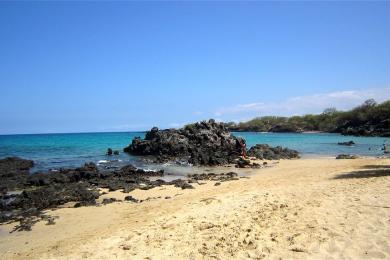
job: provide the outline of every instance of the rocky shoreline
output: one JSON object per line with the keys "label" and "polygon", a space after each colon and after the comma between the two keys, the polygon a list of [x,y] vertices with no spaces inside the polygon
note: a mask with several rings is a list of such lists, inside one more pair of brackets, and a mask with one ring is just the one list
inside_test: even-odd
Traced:
{"label": "rocky shoreline", "polygon": [[[192,183],[198,183],[199,180],[211,180],[221,182],[234,180],[238,180],[237,173],[231,172],[224,174],[197,174],[188,176],[186,179],[178,179],[170,181],[165,181],[161,179],[154,180],[150,180],[150,177],[162,177],[165,171],[147,171],[138,169],[131,165],[124,166],[121,169],[101,172],[94,163],[87,163],[83,166],[75,169],[60,169],[54,172],[29,174],[29,169],[35,164],[31,161],[15,157],[10,157],[0,160],[1,177],[0,191],[0,224],[18,221],[20,224],[15,227],[14,231],[28,231],[36,223],[43,220],[50,224],[55,224],[55,219],[42,212],[47,209],[52,209],[70,202],[74,202],[74,207],[89,206],[98,205],[97,200],[100,196],[105,194],[101,189],[108,189],[108,191],[115,191],[120,190],[124,193],[130,192],[136,189],[146,190],[165,185],[171,185],[183,189],[193,189]],[[105,199],[101,204],[105,204],[118,201],[114,199]],[[129,197],[126,201],[135,202],[143,202]]]}
{"label": "rocky shoreline", "polygon": [[[217,174],[213,173],[193,174],[181,179],[166,181],[161,178],[165,175],[164,170],[150,171],[136,168],[132,165],[127,165],[121,168],[105,169],[99,169],[96,164],[90,162],[81,167],[73,169],[63,168],[48,172],[41,172],[30,174],[30,170],[34,165],[34,161],[13,157],[9,157],[0,160],[0,224],[18,221],[19,225],[13,231],[31,230],[31,226],[40,221],[45,220],[49,224],[55,224],[55,219],[43,213],[44,210],[56,208],[62,205],[72,202],[74,207],[98,205],[97,199],[106,193],[101,191],[106,188],[109,192],[120,190],[124,193],[128,193],[136,189],[146,190],[165,185],[171,185],[183,189],[193,189],[193,183],[206,180],[216,181],[216,186],[226,181],[239,180],[238,173],[230,172]],[[209,120],[189,125],[181,129],[160,130],[154,127],[146,135],[145,139],[134,138],[131,143],[124,151],[158,163],[170,161],[179,161],[194,165],[203,166],[229,165],[236,164],[236,168],[262,168],[266,163],[261,164],[245,159],[246,155],[255,159],[266,160],[273,160],[299,158],[298,151],[280,147],[271,147],[264,144],[255,146],[247,150],[244,139],[231,135],[224,125],[213,120]],[[135,203],[143,202],[128,195],[124,201]],[[119,201],[113,198],[105,198],[101,204],[106,204]],[[111,155],[118,152],[108,149],[107,155]]]}
{"label": "rocky shoreline", "polygon": [[209,166],[224,165],[231,163],[236,163],[239,158],[246,155],[260,159],[273,160],[299,158],[298,151],[280,147],[271,147],[265,144],[259,144],[247,150],[246,147],[246,141],[242,138],[233,136],[223,123],[218,123],[211,119],[208,122],[204,121],[188,125],[180,129],[175,129],[159,130],[156,126],[147,132],[143,140],[138,137],[134,138],[129,146],[124,148],[124,152],[138,156],[148,156],[149,160],[159,163],[170,161],[183,162],[195,165],[205,165]]}

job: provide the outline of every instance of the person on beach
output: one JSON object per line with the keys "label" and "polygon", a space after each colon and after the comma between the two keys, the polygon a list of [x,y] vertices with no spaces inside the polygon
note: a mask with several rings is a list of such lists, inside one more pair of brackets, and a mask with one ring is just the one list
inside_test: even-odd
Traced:
{"label": "person on beach", "polygon": [[246,144],[244,141],[242,144],[241,142],[241,148],[242,150],[241,154],[243,158],[246,158],[247,154],[246,153]]}

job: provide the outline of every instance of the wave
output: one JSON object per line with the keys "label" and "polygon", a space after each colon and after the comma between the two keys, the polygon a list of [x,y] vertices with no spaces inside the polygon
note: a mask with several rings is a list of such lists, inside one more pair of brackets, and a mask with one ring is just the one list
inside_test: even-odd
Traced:
{"label": "wave", "polygon": [[102,164],[106,164],[110,162],[107,160],[100,160],[96,163],[99,165]]}

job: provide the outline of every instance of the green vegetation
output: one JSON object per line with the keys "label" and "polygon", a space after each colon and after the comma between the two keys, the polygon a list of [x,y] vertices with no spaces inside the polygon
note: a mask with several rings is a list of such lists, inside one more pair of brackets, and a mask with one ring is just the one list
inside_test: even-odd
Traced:
{"label": "green vegetation", "polygon": [[231,122],[225,124],[231,131],[249,131],[272,132],[292,132],[317,131],[341,133],[347,135],[380,136],[390,136],[390,100],[377,105],[374,99],[369,99],[359,106],[349,111],[338,111],[334,108],[328,108],[323,113],[315,115],[311,114],[300,116],[286,117],[266,116],[253,119],[249,121],[236,124]]}

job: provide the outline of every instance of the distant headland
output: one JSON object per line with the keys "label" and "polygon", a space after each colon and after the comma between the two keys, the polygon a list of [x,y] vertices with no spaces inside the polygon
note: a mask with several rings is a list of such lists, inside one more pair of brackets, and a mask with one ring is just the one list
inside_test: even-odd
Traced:
{"label": "distant headland", "polygon": [[384,102],[379,104],[373,99],[368,99],[363,104],[348,111],[339,111],[334,108],[325,109],[323,113],[319,114],[309,114],[301,116],[284,117],[270,116],[258,117],[246,122],[235,123],[230,121],[225,125],[232,131],[245,131],[268,132],[291,132],[295,133],[311,131],[315,131],[335,133],[340,133],[344,135],[367,136],[373,136],[390,137],[390,100]]}

